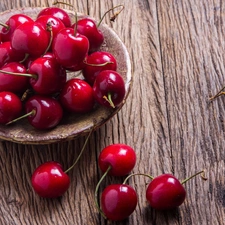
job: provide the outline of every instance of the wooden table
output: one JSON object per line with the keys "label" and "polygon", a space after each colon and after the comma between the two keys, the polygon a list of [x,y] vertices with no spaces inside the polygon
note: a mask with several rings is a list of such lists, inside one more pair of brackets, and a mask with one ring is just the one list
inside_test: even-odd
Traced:
{"label": "wooden table", "polygon": [[[218,98],[211,103],[208,98],[215,94],[225,83],[225,6],[223,1],[215,0],[188,0],[184,1],[166,0],[136,0],[74,1],[65,1],[73,4],[79,12],[88,13],[97,19],[108,9],[120,4],[124,4],[125,8],[116,21],[111,23],[108,15],[104,22],[112,26],[127,46],[132,61],[133,77],[133,86],[127,102],[120,112],[92,135],[86,150],[80,161],[69,174],[71,178],[71,186],[62,198],[49,200],[40,198],[33,192],[30,181],[31,174],[37,166],[46,161],[53,160],[59,161],[65,168],[69,167],[77,156],[85,140],[85,137],[57,144],[43,145],[27,145],[12,143],[5,141],[0,142],[0,224],[9,225],[29,225],[44,224],[70,225],[127,224],[131,225],[164,224],[195,224],[208,225],[225,224],[225,173],[225,140],[224,136],[225,128],[225,97]],[[204,170],[208,181],[203,181],[199,175],[185,184],[187,195],[185,202],[177,210],[162,212],[158,212],[150,208],[145,197],[145,191],[150,180],[142,175],[131,178],[129,182],[137,191],[139,198],[139,203],[134,213],[126,221],[115,223],[107,222],[100,216],[95,207],[94,200],[94,189],[102,174],[97,165],[97,158],[102,148],[113,143],[125,143],[136,149],[137,163],[133,171],[135,173],[147,173],[155,176],[165,173],[171,173],[181,180],[194,174],[199,171]],[[26,0],[16,1],[2,0],[0,4],[1,11],[13,8],[43,6],[51,5],[52,1],[38,0],[30,1]],[[122,182],[123,178],[106,177],[100,188],[100,193],[107,184]]]}

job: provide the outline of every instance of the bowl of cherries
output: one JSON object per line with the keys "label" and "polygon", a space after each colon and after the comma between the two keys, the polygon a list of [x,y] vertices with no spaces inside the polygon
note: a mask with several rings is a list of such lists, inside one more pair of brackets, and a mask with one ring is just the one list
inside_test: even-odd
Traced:
{"label": "bowl of cherries", "polygon": [[29,8],[7,11],[0,13],[0,130],[0,139],[27,144],[43,144],[69,140],[87,133],[92,129],[97,129],[115,115],[125,103],[129,93],[132,78],[130,58],[126,47],[113,29],[108,25],[103,23],[102,19],[98,22],[92,17],[53,6],[44,8]]}

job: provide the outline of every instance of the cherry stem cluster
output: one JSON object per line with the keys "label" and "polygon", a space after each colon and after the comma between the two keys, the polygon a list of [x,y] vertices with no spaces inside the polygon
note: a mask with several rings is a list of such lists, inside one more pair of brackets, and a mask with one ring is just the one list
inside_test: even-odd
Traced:
{"label": "cherry stem cluster", "polygon": [[64,173],[68,173],[69,171],[73,169],[73,168],[77,163],[81,157],[81,156],[83,153],[85,149],[89,139],[94,129],[94,127],[89,133],[81,150],[77,158],[73,164],[72,163],[72,167],[71,165],[65,172],[64,170]]}
{"label": "cherry stem cluster", "polygon": [[118,5],[114,7],[105,12],[103,16],[101,18],[97,25],[97,27],[99,27],[106,15],[111,11],[112,11],[117,8],[121,7],[121,8],[118,12],[114,13],[114,15],[110,18],[111,19],[109,20],[114,22],[118,15],[123,11],[124,7],[124,5]]}

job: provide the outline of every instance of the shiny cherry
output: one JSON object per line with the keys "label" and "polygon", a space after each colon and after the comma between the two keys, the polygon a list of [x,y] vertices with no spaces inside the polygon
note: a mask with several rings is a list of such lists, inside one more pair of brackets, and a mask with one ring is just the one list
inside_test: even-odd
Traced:
{"label": "shiny cherry", "polygon": [[158,210],[166,210],[175,208],[181,205],[184,201],[186,196],[186,192],[183,186],[179,180],[177,178],[170,174],[163,174],[159,176],[154,178],[149,184],[146,191],[146,197],[151,207]]}
{"label": "shiny cherry", "polygon": [[57,162],[51,161],[43,164],[36,168],[32,175],[31,180],[32,186],[35,192],[40,196],[46,198],[54,198],[62,196],[68,189],[70,184],[70,179],[68,175],[63,171],[62,166]]}
{"label": "shiny cherry", "polygon": [[[17,93],[21,93],[25,91],[29,85],[29,77],[23,76],[16,76],[11,74],[7,74],[2,72],[0,72],[0,91],[8,91]],[[20,63],[16,62],[11,62],[6,64],[0,69],[3,71],[5,71],[9,73],[17,73],[21,74],[26,73],[26,69],[25,66]]]}
{"label": "shiny cherry", "polygon": [[71,27],[71,21],[70,17],[66,11],[60,8],[56,7],[49,7],[42,9],[39,13],[37,17],[38,19],[41,16],[46,15],[50,15],[55,17],[59,19],[63,22],[66,27]]}
{"label": "shiny cherry", "polygon": [[123,220],[125,219],[133,213],[137,205],[137,196],[136,192],[131,186],[124,184],[112,184],[110,185],[109,185],[103,190],[100,201],[101,203],[101,209],[105,217],[110,220],[115,221]]}
{"label": "shiny cherry", "polygon": [[77,24],[74,24],[73,27],[76,27],[77,25],[77,32],[78,32],[83,35],[87,37],[89,41],[90,46],[89,48],[89,52],[93,52],[99,50],[99,49],[103,43],[104,39],[103,33],[99,30],[95,22],[95,21],[90,18],[83,18],[78,21]]}
{"label": "shiny cherry", "polygon": [[115,71],[109,70],[105,70],[101,72],[100,72],[96,78],[93,87],[94,94],[95,98],[98,103],[107,107],[113,107],[113,108],[119,105],[124,100],[125,92],[125,84],[123,79],[120,74]]}
{"label": "shiny cherry", "polygon": [[115,58],[111,53],[104,51],[96,51],[98,52],[94,52],[86,57],[85,60],[84,67],[82,71],[83,75],[84,76],[86,81],[90,84],[93,85],[96,78],[99,73],[104,70],[112,70],[116,71],[117,69],[117,63]]}
{"label": "shiny cherry", "polygon": [[2,42],[11,41],[11,40],[13,33],[18,26],[27,22],[31,22],[34,20],[28,16],[24,14],[14,14],[4,23],[6,24],[2,24],[3,26],[3,27],[0,32],[0,34]]}
{"label": "shiny cherry", "polygon": [[20,99],[18,96],[11,92],[6,92],[2,91],[4,92],[0,92],[0,124],[5,124],[14,119],[20,115],[22,111],[22,104]]}
{"label": "shiny cherry", "polygon": [[110,167],[108,174],[114,176],[124,176],[131,172],[131,171],[134,167],[136,163],[136,154],[134,150],[134,149],[127,145],[123,144],[111,144],[113,145],[109,145],[102,150],[98,158],[98,162],[100,169],[104,172],[106,172],[109,167]]}
{"label": "shiny cherry", "polygon": [[88,52],[89,48],[89,43],[88,39],[84,36],[74,31],[74,29],[70,28],[65,28],[60,31],[56,36],[53,42],[52,49],[59,64],[60,63],[63,67],[68,68],[72,68],[80,64],[85,58]]}
{"label": "shiny cherry", "polygon": [[54,57],[51,58],[46,56],[38,58],[31,63],[28,72],[34,76],[30,78],[30,84],[36,93],[46,95],[53,94],[60,91],[66,82],[67,77],[66,76],[66,70],[60,65],[58,63]]}
{"label": "shiny cherry", "polygon": [[23,24],[16,28],[12,36],[11,43],[12,49],[19,52],[30,55],[31,56],[38,57],[45,53],[47,51],[50,41],[50,32],[43,28],[39,23],[33,22],[28,22]]}
{"label": "shiny cherry", "polygon": [[92,87],[85,81],[81,79],[77,78],[74,78],[67,81],[62,90],[59,97],[61,105],[68,111],[78,113],[83,113],[88,112],[93,109],[95,101],[94,99]]}
{"label": "shiny cherry", "polygon": [[37,95],[34,95],[28,99],[25,105],[25,109],[29,123],[35,128],[44,130],[45,129],[49,129],[54,127],[58,125],[61,120],[63,115],[63,111],[61,106],[58,102],[58,101],[50,97]]}

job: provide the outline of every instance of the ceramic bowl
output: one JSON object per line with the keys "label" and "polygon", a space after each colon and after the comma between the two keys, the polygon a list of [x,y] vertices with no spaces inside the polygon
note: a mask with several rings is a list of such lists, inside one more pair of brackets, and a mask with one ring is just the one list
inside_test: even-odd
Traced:
{"label": "ceramic bowl", "polygon": [[[130,90],[131,82],[132,78],[131,71],[131,64],[128,52],[125,46],[114,30],[107,25],[102,23],[99,29],[103,32],[105,39],[104,43],[102,46],[101,50],[107,51],[114,55],[116,59],[118,64],[118,68],[117,72],[121,74],[125,82],[126,94],[123,102],[119,106],[114,109],[106,108],[102,106],[99,106],[89,113],[78,115],[77,114],[71,115],[63,119],[59,125],[53,129],[45,131],[36,129],[31,126],[26,119],[24,119],[8,126],[4,125],[0,125],[0,140],[5,140],[25,144],[47,144],[69,140],[70,140],[79,136],[87,134],[90,130],[98,128],[104,124],[116,114],[122,107],[125,103]],[[35,19],[42,8],[21,8],[23,9],[5,11],[0,14],[0,21],[5,21],[11,16],[18,13],[23,13]],[[71,18],[75,18],[73,12],[67,10]],[[78,12],[78,18],[86,17]]]}

